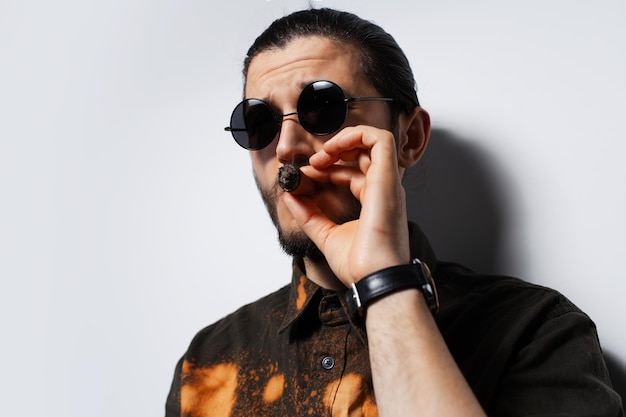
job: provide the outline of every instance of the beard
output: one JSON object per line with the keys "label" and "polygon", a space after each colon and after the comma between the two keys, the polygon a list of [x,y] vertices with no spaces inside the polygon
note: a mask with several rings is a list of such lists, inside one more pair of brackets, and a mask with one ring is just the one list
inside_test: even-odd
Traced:
{"label": "beard", "polygon": [[[299,258],[308,258],[313,261],[320,261],[326,258],[321,251],[305,233],[301,229],[293,230],[284,230],[281,226],[278,218],[277,201],[277,195],[278,185],[276,181],[268,188],[264,188],[260,183],[255,173],[254,178],[269,215],[277,230],[279,243],[283,251],[288,255]],[[360,215],[361,205],[359,201],[346,189],[342,188],[343,194],[344,205],[341,213],[330,219],[339,224],[358,219]]]}

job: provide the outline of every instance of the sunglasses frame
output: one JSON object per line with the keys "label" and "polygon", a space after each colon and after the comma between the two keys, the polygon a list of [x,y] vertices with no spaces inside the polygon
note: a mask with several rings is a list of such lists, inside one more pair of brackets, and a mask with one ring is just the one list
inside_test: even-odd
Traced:
{"label": "sunglasses frame", "polygon": [[[248,150],[260,150],[268,146],[280,132],[283,119],[288,116],[297,115],[301,126],[308,132],[317,136],[323,136],[331,134],[339,130],[345,121],[349,109],[348,104],[352,102],[371,101],[383,101],[390,102],[395,100],[393,98],[368,96],[348,98],[341,87],[337,84],[328,80],[318,80],[310,83],[303,88],[298,98],[297,105],[297,111],[280,115],[275,113],[269,103],[261,99],[251,98],[245,99],[238,103],[231,115],[230,126],[224,127],[225,131],[229,131],[239,146]],[[341,122],[334,130],[330,131],[315,129],[316,125],[312,125],[306,119],[307,114],[300,108],[309,103],[303,103],[303,94],[311,94],[314,100],[316,91],[322,88],[332,89],[341,95],[341,102],[331,104],[343,104],[343,113]],[[236,116],[239,122],[243,119],[245,124],[245,111],[241,110],[245,105],[253,102],[257,106],[265,106],[274,120],[276,133],[270,138],[259,141],[262,144],[255,146],[249,146],[251,140],[250,135],[246,135],[248,146],[244,146],[237,137],[237,132],[247,132],[248,128],[233,127],[233,124],[240,124],[242,123],[232,123]]]}

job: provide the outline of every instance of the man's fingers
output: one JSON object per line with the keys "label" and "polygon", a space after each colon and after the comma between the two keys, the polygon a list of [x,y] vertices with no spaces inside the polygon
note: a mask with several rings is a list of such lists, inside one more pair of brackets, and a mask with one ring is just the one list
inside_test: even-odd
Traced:
{"label": "man's fingers", "polygon": [[336,165],[331,165],[331,166],[322,170],[317,170],[311,167],[301,167],[302,171],[312,179],[317,182],[330,183],[340,187],[349,188],[354,196],[359,200],[365,177],[360,169],[354,166]]}

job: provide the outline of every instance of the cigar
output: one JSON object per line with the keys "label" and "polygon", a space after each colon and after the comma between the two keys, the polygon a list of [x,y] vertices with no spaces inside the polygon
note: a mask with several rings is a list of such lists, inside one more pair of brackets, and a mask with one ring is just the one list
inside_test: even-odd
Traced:
{"label": "cigar", "polygon": [[298,167],[292,164],[286,164],[279,168],[277,181],[279,185],[284,191],[297,195],[308,195],[313,193],[315,189],[315,182],[304,174]]}

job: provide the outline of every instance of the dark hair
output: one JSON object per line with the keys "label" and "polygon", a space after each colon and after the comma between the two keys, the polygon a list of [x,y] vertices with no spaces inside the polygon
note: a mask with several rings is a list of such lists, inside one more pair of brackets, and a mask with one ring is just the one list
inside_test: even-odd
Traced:
{"label": "dark hair", "polygon": [[360,52],[360,64],[362,73],[379,93],[386,97],[393,97],[394,101],[390,102],[392,123],[394,123],[401,111],[408,113],[419,105],[414,77],[407,58],[393,37],[377,25],[351,13],[324,8],[298,11],[274,21],[254,42],[248,51],[244,63],[243,75],[246,80],[250,63],[255,56],[264,51],[283,48],[295,38],[313,36],[319,36],[342,42],[353,44]]}

